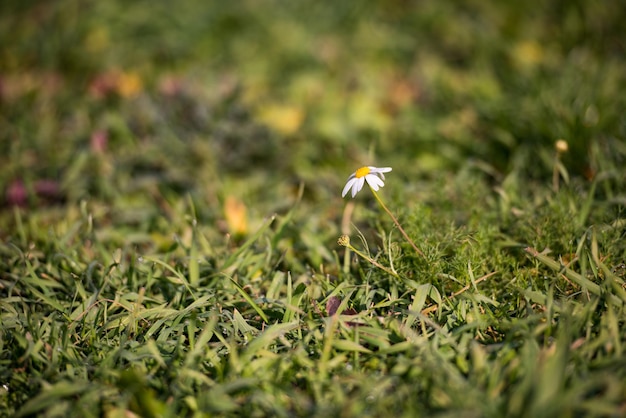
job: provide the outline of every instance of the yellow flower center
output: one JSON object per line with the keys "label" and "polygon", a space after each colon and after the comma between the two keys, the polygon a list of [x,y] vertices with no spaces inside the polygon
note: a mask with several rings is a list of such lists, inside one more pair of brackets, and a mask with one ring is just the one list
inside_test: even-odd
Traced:
{"label": "yellow flower center", "polygon": [[370,171],[369,167],[365,166],[356,170],[355,174],[356,178],[361,178],[365,176],[370,173]]}

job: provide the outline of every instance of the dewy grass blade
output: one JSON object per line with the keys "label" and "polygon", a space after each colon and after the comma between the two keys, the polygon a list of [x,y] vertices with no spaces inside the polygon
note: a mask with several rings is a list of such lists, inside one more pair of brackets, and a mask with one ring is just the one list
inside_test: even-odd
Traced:
{"label": "dewy grass blade", "polygon": [[248,250],[262,235],[266,231],[276,218],[276,215],[272,215],[269,219],[267,219],[263,225],[258,229],[256,233],[252,236],[240,247],[225,260],[220,269],[223,272],[233,265],[241,256],[244,252]]}
{"label": "dewy grass blade", "polygon": [[207,350],[208,344],[214,334],[216,326],[218,322],[218,315],[212,314],[208,322],[204,324],[203,328],[194,345],[189,348],[191,348],[185,359],[185,365],[188,367],[192,366],[197,358],[200,357],[203,352]]}
{"label": "dewy grass blade", "polygon": [[194,299],[197,299],[194,293],[191,289],[190,284],[184,275],[165,262],[155,257],[149,256],[145,256],[142,258],[146,261],[149,261],[159,265],[174,274],[175,276],[184,286]]}
{"label": "dewy grass blade", "polygon": [[289,271],[287,274],[287,292],[285,308],[285,312],[283,316],[283,322],[290,322],[293,318],[294,312],[291,307],[293,302],[292,300],[293,292],[292,279]]}
{"label": "dewy grass blade", "polygon": [[271,245],[273,249],[277,244],[283,235],[284,228],[291,222],[296,211],[302,199],[304,193],[304,189],[305,185],[302,181],[299,186],[296,198],[294,203],[285,216],[282,216],[282,218],[276,227],[273,236],[271,240]]}
{"label": "dewy grass blade", "polygon": [[250,296],[236,281],[231,278],[228,278],[231,282],[236,288],[238,291],[248,303],[259,315],[263,320],[264,322],[269,324],[268,318],[264,312],[254,301]]}
{"label": "dewy grass blade", "polygon": [[[566,267],[555,260],[543,254],[539,253],[536,249],[528,247],[524,251],[550,268],[563,274],[569,279],[584,289],[597,296],[601,296],[603,292],[601,288],[598,284],[592,282],[581,275]],[[615,295],[610,293],[609,297],[612,302],[619,305],[624,303]]]}
{"label": "dewy grass blade", "polygon": [[409,308],[410,313],[406,317],[404,325],[408,327],[411,327],[417,318],[417,313],[421,312],[425,304],[427,298],[431,290],[432,284],[423,284],[418,287],[415,292],[412,303]]}
{"label": "dewy grass blade", "polygon": [[268,327],[258,336],[249,343],[241,355],[241,359],[248,361],[258,352],[269,345],[280,336],[296,329],[300,326],[298,320],[293,322],[285,323],[277,323]]}
{"label": "dewy grass blade", "polygon": [[51,406],[65,398],[78,395],[90,389],[89,383],[77,381],[71,382],[65,381],[61,381],[48,387],[38,395],[27,402],[14,417],[18,418],[35,414]]}
{"label": "dewy grass blade", "polygon": [[191,245],[189,255],[189,281],[191,286],[195,288],[198,286],[200,273],[199,272],[199,254],[197,240],[197,232],[195,226],[192,234]]}
{"label": "dewy grass blade", "polygon": [[249,334],[255,335],[254,334],[258,333],[258,329],[248,324],[246,320],[236,308],[233,311],[233,318],[232,320],[234,329],[236,333]]}
{"label": "dewy grass blade", "polygon": [[198,238],[199,232],[198,230],[196,209],[191,195],[187,195],[188,204],[191,211],[190,228],[191,226],[191,240],[189,254],[189,282],[192,287],[196,288],[199,283],[199,261]]}
{"label": "dewy grass blade", "polygon": [[325,328],[322,351],[320,359],[318,363],[318,374],[319,380],[323,381],[327,379],[327,374],[329,367],[329,363],[331,358],[331,354],[332,348],[334,341],[335,333],[339,321],[338,316],[334,315],[327,319]]}
{"label": "dewy grass blade", "polygon": [[341,339],[335,339],[332,344],[333,348],[342,351],[348,351],[368,354],[372,351],[366,348],[354,341]]}

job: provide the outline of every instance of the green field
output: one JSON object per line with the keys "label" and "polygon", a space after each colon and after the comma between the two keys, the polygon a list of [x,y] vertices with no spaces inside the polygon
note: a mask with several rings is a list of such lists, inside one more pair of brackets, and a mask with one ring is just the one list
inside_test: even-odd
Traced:
{"label": "green field", "polygon": [[[550,2],[355,0],[331,2],[302,0],[146,1],[3,1],[0,12],[0,417],[296,417],[620,417],[626,414],[626,11],[619,1],[561,0]],[[340,196],[349,176],[361,166],[392,167],[376,195],[366,186],[353,198]]]}

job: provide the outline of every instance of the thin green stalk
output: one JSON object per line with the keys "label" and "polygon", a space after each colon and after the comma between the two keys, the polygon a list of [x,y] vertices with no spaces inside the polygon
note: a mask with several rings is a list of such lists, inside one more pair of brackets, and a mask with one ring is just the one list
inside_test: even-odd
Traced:
{"label": "thin green stalk", "polygon": [[380,198],[377,193],[374,189],[370,187],[371,190],[374,196],[379,203],[391,218],[400,231],[404,237],[410,244],[413,248],[420,256],[425,257],[423,253],[416,245],[413,241],[407,234],[400,224],[397,219]]}
{"label": "thin green stalk", "polygon": [[401,280],[401,277],[397,273],[379,263],[375,260],[364,253],[358,250],[350,244],[350,238],[346,235],[342,235],[337,242],[341,245],[352,251],[375,266],[379,268],[389,274]]}

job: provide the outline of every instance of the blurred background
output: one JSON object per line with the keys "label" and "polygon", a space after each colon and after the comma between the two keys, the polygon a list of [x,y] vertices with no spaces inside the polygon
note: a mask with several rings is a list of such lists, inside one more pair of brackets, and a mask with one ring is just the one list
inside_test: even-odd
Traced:
{"label": "blurred background", "polygon": [[153,210],[165,211],[184,195],[195,199],[200,217],[209,222],[222,220],[224,211],[247,209],[261,217],[291,206],[300,184],[305,184],[305,201],[313,202],[315,211],[339,211],[340,191],[348,175],[362,164],[393,166],[399,183],[391,189],[396,197],[410,196],[470,169],[496,185],[514,171],[527,180],[552,178],[555,140],[566,139],[569,149],[562,158],[571,176],[585,182],[600,172],[620,169],[624,153],[626,85],[624,7],[617,1],[568,1],[529,2],[405,0],[379,1],[352,0],[337,2],[266,0],[224,1],[109,1],[65,0],[53,1],[2,1],[0,12],[0,178],[2,211],[11,218],[11,206],[42,208],[76,204],[86,199],[117,209],[125,221],[154,223]]}

